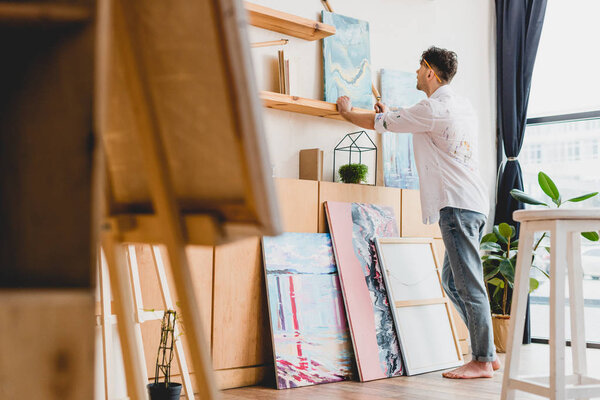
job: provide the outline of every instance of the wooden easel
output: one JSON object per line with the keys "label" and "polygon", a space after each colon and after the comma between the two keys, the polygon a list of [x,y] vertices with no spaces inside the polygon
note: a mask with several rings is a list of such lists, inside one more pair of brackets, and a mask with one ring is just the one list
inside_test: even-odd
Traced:
{"label": "wooden easel", "polygon": [[[108,268],[104,254],[100,251],[99,258],[99,278],[101,305],[102,337],[105,398],[109,400],[110,389],[109,384],[110,358],[113,353],[112,344],[112,327],[116,321],[111,312],[109,281]],[[135,245],[127,245],[127,252],[131,282],[131,296],[134,300],[135,308],[135,324],[136,344],[144,360],[143,365],[146,365],[142,341],[141,324],[146,321],[161,320],[163,310],[155,311],[145,311],[143,305]],[[175,308],[174,307],[159,246],[151,246],[155,270],[159,280],[162,298],[166,310]],[[183,385],[187,398],[194,400],[194,392],[182,343],[178,339],[175,343],[176,355],[183,381]],[[142,373],[145,382],[149,382],[145,367]],[[177,327],[174,335],[178,335]]]}
{"label": "wooden easel", "polygon": [[249,44],[246,35],[245,12],[238,1],[230,0],[180,0],[169,2],[150,2],[143,0],[103,0],[99,7],[97,71],[97,128],[102,137],[107,163],[107,182],[101,238],[101,245],[105,252],[115,306],[129,396],[133,400],[146,399],[146,392],[141,352],[136,337],[135,307],[131,298],[127,259],[123,243],[160,243],[166,246],[189,345],[199,398],[212,400],[218,396],[210,360],[208,342],[204,336],[185,247],[190,244],[213,245],[228,240],[255,235],[277,235],[281,230],[262,128],[262,112],[254,82]]}

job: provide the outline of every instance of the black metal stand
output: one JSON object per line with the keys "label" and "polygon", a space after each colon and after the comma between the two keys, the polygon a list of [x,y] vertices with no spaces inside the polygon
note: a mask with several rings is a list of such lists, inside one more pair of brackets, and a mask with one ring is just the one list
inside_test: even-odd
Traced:
{"label": "black metal stand", "polygon": [[161,337],[159,346],[155,371],[155,384],[159,383],[160,372],[165,377],[165,381],[168,386],[170,379],[170,370],[173,357],[173,348],[175,339],[174,334],[176,319],[176,311],[170,310],[166,310],[164,313],[161,325]]}

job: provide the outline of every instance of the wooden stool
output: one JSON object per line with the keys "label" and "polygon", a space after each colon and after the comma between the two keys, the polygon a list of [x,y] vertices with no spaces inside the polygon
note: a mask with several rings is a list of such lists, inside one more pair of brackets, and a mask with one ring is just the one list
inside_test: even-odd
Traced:
{"label": "wooden stool", "polygon": [[[583,275],[580,250],[580,232],[600,230],[600,209],[576,210],[524,210],[514,211],[513,220],[521,222],[509,336],[501,400],[514,399],[516,390],[521,390],[552,399],[585,398],[600,396],[600,380],[587,377],[586,345],[584,326]],[[518,377],[519,360],[529,284],[529,271],[531,266],[534,235],[538,231],[549,231],[551,238],[550,297],[550,377]],[[573,370],[573,375],[565,376],[565,310],[565,272],[569,273],[569,282]]]}

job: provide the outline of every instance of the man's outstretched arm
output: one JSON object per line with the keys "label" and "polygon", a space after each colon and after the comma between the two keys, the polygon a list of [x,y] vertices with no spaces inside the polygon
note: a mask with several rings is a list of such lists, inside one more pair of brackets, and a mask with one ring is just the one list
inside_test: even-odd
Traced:
{"label": "man's outstretched arm", "polygon": [[337,107],[338,111],[343,118],[351,123],[356,125],[362,128],[372,130],[374,129],[374,119],[375,115],[373,113],[369,113],[352,111],[352,105],[350,99],[346,96],[340,96],[337,101]]}

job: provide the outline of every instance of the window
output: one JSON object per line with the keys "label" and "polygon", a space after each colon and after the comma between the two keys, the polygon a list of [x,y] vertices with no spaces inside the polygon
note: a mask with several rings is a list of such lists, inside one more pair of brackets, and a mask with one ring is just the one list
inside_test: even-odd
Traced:
{"label": "window", "polygon": [[535,164],[540,163],[542,160],[542,145],[540,144],[535,144],[535,143],[530,145],[525,153],[526,158],[525,162]]}
{"label": "window", "polygon": [[580,160],[580,143],[578,142],[568,142],[567,145],[567,161],[575,161]]}
{"label": "window", "polygon": [[[600,190],[600,97],[597,90],[578,82],[578,76],[596,72],[596,66],[600,64],[600,53],[597,49],[596,38],[600,37],[600,25],[596,20],[600,12],[600,2],[596,0],[548,1],[543,29],[533,74],[526,131],[520,159],[523,172],[524,190],[537,198],[545,198],[537,182],[538,171],[543,171],[554,180],[564,199],[586,193]],[[591,345],[600,345],[600,244],[582,239],[582,264],[584,271],[584,294],[586,338]],[[540,287],[531,294],[531,315],[532,337],[543,340],[549,338],[549,282],[541,273],[536,276],[540,281]],[[548,269],[550,258],[546,250],[542,249],[536,253],[536,263],[544,269]],[[569,203],[568,207],[600,207],[600,196],[581,203]],[[570,330],[567,323],[565,334],[570,338]],[[567,322],[569,310],[568,304],[565,309]]]}

